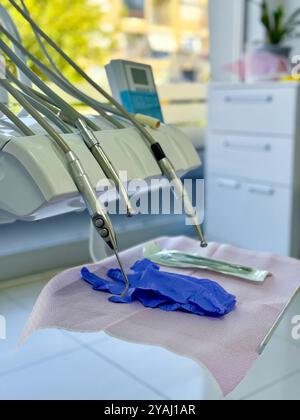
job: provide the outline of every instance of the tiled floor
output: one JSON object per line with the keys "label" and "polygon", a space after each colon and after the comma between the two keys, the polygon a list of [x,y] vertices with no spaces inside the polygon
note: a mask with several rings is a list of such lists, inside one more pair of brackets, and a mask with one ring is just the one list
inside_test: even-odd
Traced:
{"label": "tiled floor", "polygon": [[[0,290],[0,315],[5,315],[7,322],[7,340],[0,340],[0,399],[160,399],[221,399],[221,393],[214,381],[206,370],[192,361],[156,347],[130,344],[108,336],[103,333],[82,335],[60,331],[42,331],[34,334],[26,345],[18,349],[17,344],[19,336],[45,280],[40,280],[32,283]],[[300,341],[294,341],[291,336],[291,318],[295,315],[300,315],[300,297],[290,309],[278,331],[263,355],[259,359],[240,386],[230,395],[229,399],[300,399]]]}

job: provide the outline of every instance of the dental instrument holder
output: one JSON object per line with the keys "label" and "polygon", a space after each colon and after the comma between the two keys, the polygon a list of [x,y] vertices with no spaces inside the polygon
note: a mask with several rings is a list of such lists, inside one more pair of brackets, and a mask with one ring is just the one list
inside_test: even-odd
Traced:
{"label": "dental instrument holder", "polygon": [[[162,148],[149,133],[148,135],[142,126],[129,116],[129,119],[145,138],[149,138],[151,146],[151,149],[159,166],[170,181],[177,181],[175,184],[174,189],[183,200],[189,202],[189,199],[183,186],[177,176],[175,169],[170,161],[165,154],[162,158],[158,158],[154,150],[160,150],[163,155]],[[98,156],[97,161],[103,161],[103,156],[102,149],[99,143],[95,143],[94,140],[96,139],[92,132],[88,130],[86,126],[82,122],[81,118],[76,116],[76,111],[75,111],[56,95],[56,100],[62,107],[63,112],[66,112],[68,117],[70,117],[74,122],[86,143],[94,156]],[[22,61],[2,42],[2,47],[6,53],[13,61],[21,71],[24,71],[31,81],[41,88],[44,93],[48,92],[51,97],[52,93],[46,85],[40,85],[42,82],[31,72],[24,65]],[[196,213],[188,210],[187,215],[193,219],[195,226],[198,227],[197,232],[201,239],[201,245],[206,246],[200,226],[198,226]],[[108,172],[112,179],[116,179],[114,170],[106,171],[111,165],[109,158],[104,163],[101,167],[108,178]],[[23,49],[22,45],[13,37],[12,41],[15,47],[17,47],[27,55],[27,51]],[[25,17],[27,20],[28,14],[26,8],[23,3],[25,11]],[[18,8],[17,3],[11,2],[16,8]],[[186,202],[183,208],[192,207],[191,205],[187,206]],[[103,91],[104,97],[109,96]],[[120,182],[119,178],[118,178],[117,189]],[[37,32],[41,31],[37,28],[36,28]],[[9,38],[10,38],[10,34],[6,34]],[[4,27],[1,31],[5,32]],[[124,110],[124,115],[126,118],[126,114]],[[120,105],[116,104],[117,108]],[[122,193],[121,188],[119,193]]]}
{"label": "dental instrument holder", "polygon": [[[0,139],[0,219],[33,221],[71,212],[83,210],[85,206],[70,175],[67,161],[63,159],[60,152],[48,136],[39,134],[34,136],[20,137],[16,133],[15,137]],[[101,142],[105,152],[119,172],[123,171],[127,172],[128,181],[135,179],[144,179],[161,176],[161,170],[153,158],[151,151],[141,139],[139,134],[133,127],[120,130],[105,130],[93,133]],[[188,138],[180,131],[173,127],[163,126],[158,130],[148,129],[168,153],[176,170],[183,174],[200,165],[200,160],[194,147]],[[78,134],[61,134],[61,136],[81,160],[84,169],[90,179],[98,197],[102,195],[107,184],[106,176],[99,168],[97,163]],[[96,117],[99,123],[103,122],[102,117]],[[10,185],[14,185],[13,190]]]}

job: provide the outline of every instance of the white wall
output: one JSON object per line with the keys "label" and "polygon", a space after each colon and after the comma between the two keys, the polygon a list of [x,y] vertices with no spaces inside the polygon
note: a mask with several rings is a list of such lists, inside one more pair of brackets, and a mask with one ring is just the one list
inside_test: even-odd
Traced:
{"label": "white wall", "polygon": [[237,61],[240,57],[243,48],[245,15],[244,14],[244,0],[209,0],[210,32],[210,50],[212,70],[212,79],[215,81],[233,81],[237,79],[231,74],[224,71],[224,66]]}
{"label": "white wall", "polygon": [[[287,12],[289,16],[291,14],[298,8],[300,8],[300,4],[299,0],[285,0],[283,2],[287,8]],[[293,45],[294,54],[297,55],[295,54],[299,55],[300,53],[300,38],[297,39],[291,42],[292,47]],[[299,27],[299,34],[300,32],[300,25]]]}

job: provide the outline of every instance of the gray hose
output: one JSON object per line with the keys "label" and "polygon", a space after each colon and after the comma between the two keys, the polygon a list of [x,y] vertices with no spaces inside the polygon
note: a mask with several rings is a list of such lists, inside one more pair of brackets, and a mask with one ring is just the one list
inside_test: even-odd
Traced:
{"label": "gray hose", "polygon": [[[13,20],[8,12],[5,7],[0,4],[0,19],[7,30],[17,41],[21,43],[21,39],[19,33],[19,32]],[[24,73],[22,73],[18,68],[18,76],[21,81],[25,84],[29,86],[31,85],[30,81]],[[26,54],[22,51],[15,45],[14,46],[14,50],[17,55],[21,58],[24,63],[26,63]]]}
{"label": "gray hose", "polygon": [[[95,110],[103,117],[105,118],[112,124],[121,129],[125,127],[117,120],[106,114],[105,113],[98,101],[97,101],[85,94],[74,86],[69,80],[67,80],[60,70],[59,70],[43,42],[39,33],[33,25],[29,22],[32,29],[38,42],[50,65],[56,74],[64,83],[62,86],[57,79],[53,80],[54,75],[48,74],[49,78],[56,83],[64,90],[72,96],[75,97]],[[28,9],[24,0],[20,0],[24,11],[30,17],[30,13]],[[36,61],[36,65],[43,65],[43,63]],[[27,55],[25,51],[22,52]]]}
{"label": "gray hose", "polygon": [[59,129],[65,134],[74,134],[74,132],[68,125],[63,122],[61,118],[59,118],[46,106],[42,104],[42,103],[31,96],[30,96],[25,93],[23,93],[23,95],[27,100],[29,102],[37,109],[39,109],[39,112],[42,114],[54,124]]}
{"label": "gray hose", "polygon": [[63,139],[52,127],[39,113],[24,97],[21,92],[14,88],[8,80],[4,79],[0,79],[0,85],[5,89],[19,102],[21,106],[23,106],[26,111],[30,113],[34,119],[38,122],[41,127],[45,129],[45,130],[57,144],[60,148],[65,154],[71,152],[71,149]]}
{"label": "gray hose", "polygon": [[[42,51],[52,67],[56,73],[61,75],[59,70],[54,61],[48,52],[48,51],[43,42],[38,32],[33,28],[32,28],[36,38],[39,44]],[[24,11],[29,15],[30,14],[28,9],[24,0],[20,0],[21,3]]]}
{"label": "gray hose", "polygon": [[26,49],[21,43],[17,40],[0,24],[0,28],[3,33],[13,44],[16,47],[25,55],[32,60],[35,64],[48,78],[59,86],[63,90],[72,96],[76,98],[85,103],[96,111],[112,125],[117,128],[125,128],[119,121],[112,117],[108,115],[104,109],[100,106],[98,102],[86,95],[69,82],[62,76],[58,75],[46,66]]}
{"label": "gray hose", "polygon": [[59,118],[55,112],[51,109],[51,105],[49,105],[40,98],[32,93],[32,89],[28,88],[27,86],[22,84],[8,69],[7,71],[7,75],[9,79],[14,83],[23,91],[23,95],[26,97],[27,101],[37,109],[47,118],[55,124],[63,133],[68,134],[73,133],[72,129]]}
{"label": "gray hose", "polygon": [[[1,38],[0,40],[0,47],[22,72],[24,72],[29,79],[40,89],[47,95],[53,99],[57,106],[63,110],[63,112],[67,114],[71,119],[75,121],[79,118],[85,118],[72,107],[63,99],[49,88],[34,72],[27,67],[24,63],[6,44]],[[0,24],[0,29],[6,36],[7,32]],[[93,124],[93,129],[101,130],[99,128]]]}
{"label": "gray hose", "polygon": [[23,123],[10,109],[4,104],[0,102],[0,111],[14,124],[23,135],[28,136],[34,136],[35,134],[32,130]]}
{"label": "gray hose", "polygon": [[51,47],[55,49],[74,70],[75,70],[97,91],[121,112],[123,116],[127,119],[142,133],[144,138],[147,139],[150,144],[156,144],[156,141],[146,129],[129,113],[110,95],[103,89],[78,66],[57,44],[42,30],[22,8],[13,0],[8,0],[11,4],[30,24],[47,42]]}

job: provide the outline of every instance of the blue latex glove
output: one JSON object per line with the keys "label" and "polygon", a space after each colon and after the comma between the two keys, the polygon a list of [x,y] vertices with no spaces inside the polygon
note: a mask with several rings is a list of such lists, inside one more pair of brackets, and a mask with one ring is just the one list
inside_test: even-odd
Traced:
{"label": "blue latex glove", "polygon": [[125,297],[117,296],[122,294],[125,286],[125,283],[120,269],[112,269],[108,271],[107,276],[112,280],[102,279],[90,272],[87,268],[82,268],[82,279],[93,286],[93,290],[107,292],[113,295],[108,299],[113,303],[130,303],[134,301],[140,301],[145,307],[154,308],[159,308],[166,311],[181,311],[191,313],[202,316],[221,317],[229,313],[235,308],[236,302],[235,296],[229,294],[219,285],[215,282],[205,279],[199,279],[187,276],[171,273],[161,272],[159,267],[150,261],[146,259],[136,262],[132,269],[133,273],[128,275],[130,288]]}

